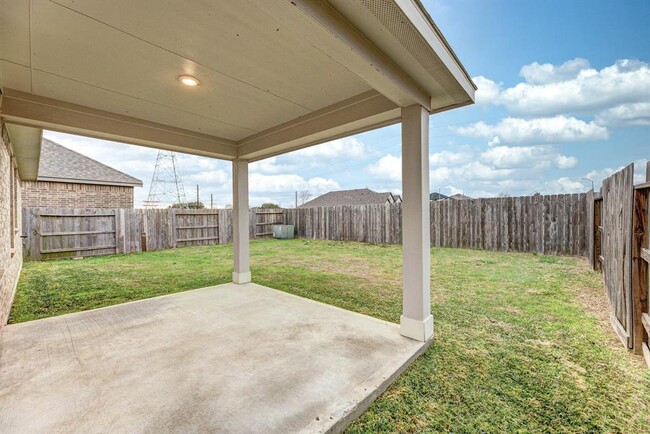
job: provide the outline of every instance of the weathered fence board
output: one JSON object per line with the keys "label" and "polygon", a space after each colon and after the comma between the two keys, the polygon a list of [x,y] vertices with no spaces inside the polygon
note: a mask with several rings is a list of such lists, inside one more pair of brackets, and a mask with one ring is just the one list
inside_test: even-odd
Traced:
{"label": "weathered fence board", "polygon": [[[563,195],[440,201],[430,203],[430,241],[432,246],[550,254],[582,256],[587,255],[587,242],[591,229],[587,227],[587,217],[588,203],[586,194],[569,194]],[[401,244],[401,204],[387,204],[385,205],[343,206],[328,208],[303,208],[296,210],[285,210],[285,221],[296,226],[297,235],[304,238],[358,241],[379,244]]]}
{"label": "weathered fence board", "polygon": [[61,258],[82,257],[165,249],[185,246],[227,243],[232,240],[231,217],[231,210],[127,209],[79,209],[23,208],[23,224],[25,240],[24,251],[25,257],[34,260],[45,260]]}
{"label": "weathered fence board", "polygon": [[615,330],[624,344],[628,347],[632,347],[631,263],[633,188],[634,167],[631,165],[602,181],[602,248],[604,281],[611,309],[611,320]]}
{"label": "weathered fence board", "polygon": [[[176,247],[232,242],[232,210],[187,210],[165,209],[69,210],[34,208],[26,208],[23,215],[26,231],[26,256],[33,259],[84,256],[166,249]],[[432,246],[565,255],[586,255],[589,230],[586,226],[587,198],[585,194],[437,201],[430,204],[431,231],[430,240]],[[378,244],[400,244],[402,237],[402,204],[385,205],[345,206],[283,210],[251,210],[249,216],[251,237],[268,236],[272,223],[294,224],[299,237],[317,239],[366,242]],[[62,235],[67,231],[75,235]],[[43,236],[49,232],[56,234]]]}
{"label": "weathered fence board", "polygon": [[650,161],[646,167],[646,183],[635,187],[634,192],[634,203],[632,229],[632,289],[633,319],[632,336],[634,353],[643,355],[650,368],[650,349],[649,345],[650,337],[650,256]]}

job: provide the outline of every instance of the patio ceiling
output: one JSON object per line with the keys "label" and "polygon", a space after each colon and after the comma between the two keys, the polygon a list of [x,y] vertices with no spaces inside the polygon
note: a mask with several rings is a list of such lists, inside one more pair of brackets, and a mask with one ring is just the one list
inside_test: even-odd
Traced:
{"label": "patio ceiling", "polygon": [[[35,141],[39,134],[13,133],[12,125],[53,130],[226,159],[256,160],[400,121],[400,107],[418,104],[433,113],[473,102],[475,86],[418,0],[294,0],[234,1],[84,0],[0,0],[0,87],[3,92],[0,111],[17,148],[28,145],[27,137]],[[181,85],[177,78],[182,75],[196,76],[201,85],[191,88]]]}

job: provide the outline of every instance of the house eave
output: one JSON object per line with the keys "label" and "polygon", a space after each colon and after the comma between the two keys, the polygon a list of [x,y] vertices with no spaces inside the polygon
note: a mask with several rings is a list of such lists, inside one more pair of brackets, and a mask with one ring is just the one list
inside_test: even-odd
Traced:
{"label": "house eave", "polygon": [[97,185],[110,186],[133,187],[142,187],[143,185],[142,181],[139,181],[139,183],[117,182],[113,181],[89,180],[85,179],[78,179],[64,178],[50,177],[40,176],[35,180],[38,182],[45,182],[68,183],[76,184]]}

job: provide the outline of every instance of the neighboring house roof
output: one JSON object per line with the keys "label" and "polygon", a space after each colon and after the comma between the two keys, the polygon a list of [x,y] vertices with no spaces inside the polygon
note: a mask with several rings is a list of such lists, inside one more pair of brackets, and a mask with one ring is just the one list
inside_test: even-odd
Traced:
{"label": "neighboring house roof", "polygon": [[106,185],[129,186],[143,186],[142,181],[88,157],[78,153],[47,139],[42,140],[38,175],[37,180],[43,181],[87,184]]}
{"label": "neighboring house roof", "polygon": [[451,196],[450,195],[450,199],[459,200],[464,200],[471,199],[473,198],[466,195],[458,193]]}
{"label": "neighboring house roof", "polygon": [[430,193],[430,201],[435,201],[449,199],[449,196],[444,195],[437,192],[432,192],[434,193]]}
{"label": "neighboring house roof", "polygon": [[300,208],[326,207],[333,206],[356,205],[366,205],[375,204],[396,203],[402,201],[401,197],[388,192],[376,192],[366,188],[360,189],[338,191],[328,192],[300,206]]}

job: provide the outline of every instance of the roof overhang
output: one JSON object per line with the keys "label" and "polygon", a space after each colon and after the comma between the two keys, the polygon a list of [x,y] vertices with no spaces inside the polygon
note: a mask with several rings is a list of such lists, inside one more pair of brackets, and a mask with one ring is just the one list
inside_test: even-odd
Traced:
{"label": "roof overhang", "polygon": [[44,176],[39,176],[36,180],[40,182],[72,183],[73,184],[98,185],[108,186],[131,187],[142,187],[143,185],[142,181],[135,183],[108,181],[83,179],[65,178],[50,177]]}
{"label": "roof overhang", "polygon": [[[473,103],[475,86],[442,35],[418,0],[292,0],[266,0],[262,2],[216,2],[208,4],[195,0],[162,5],[154,0],[134,2],[128,0],[75,2],[71,0],[0,0],[0,86],[3,90],[0,116],[9,125],[51,130],[225,159],[257,160],[398,122],[401,107],[418,104],[434,113]],[[200,78],[201,85],[194,89],[183,89],[176,79],[184,73]],[[174,33],[167,30],[170,24],[176,26]]]}
{"label": "roof overhang", "polygon": [[17,168],[22,181],[34,181],[37,179],[41,147],[42,133],[42,129],[12,124],[7,124],[6,127],[10,140]]}

